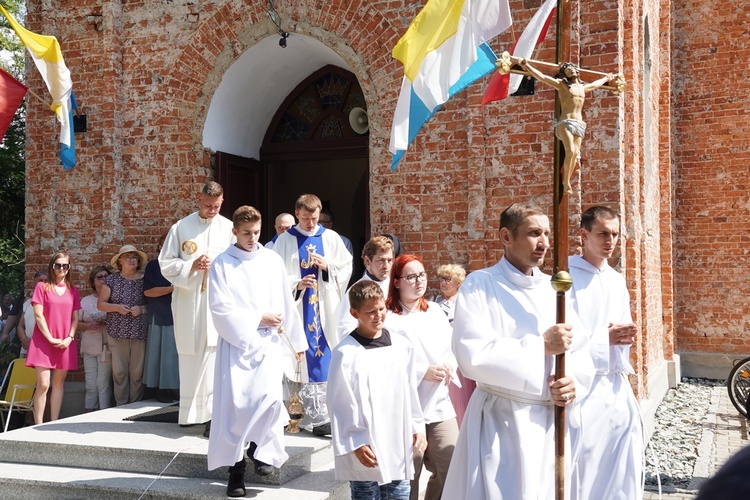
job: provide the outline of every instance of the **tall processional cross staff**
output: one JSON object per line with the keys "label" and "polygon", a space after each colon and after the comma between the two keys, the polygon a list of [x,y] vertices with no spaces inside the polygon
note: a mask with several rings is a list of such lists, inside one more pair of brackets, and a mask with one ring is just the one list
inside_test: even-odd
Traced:
{"label": "tall processional cross staff", "polygon": [[[557,0],[557,45],[556,64],[514,57],[507,52],[503,53],[496,63],[499,73],[516,73],[530,76],[556,89],[556,101],[554,123],[555,136],[554,147],[553,202],[554,206],[553,215],[554,238],[552,286],[557,293],[556,308],[556,323],[565,323],[565,293],[572,287],[572,279],[568,271],[568,239],[569,203],[568,196],[571,192],[570,179],[576,163],[580,156],[581,144],[586,127],[581,114],[586,92],[596,88],[605,88],[619,93],[625,88],[624,76],[579,69],[576,65],[569,62],[571,54],[570,46],[571,0]],[[555,499],[561,500],[565,499],[565,466],[564,455],[565,433],[565,407],[555,405]],[[555,379],[565,378],[565,353],[555,356]],[[592,82],[584,84],[584,78]]]}

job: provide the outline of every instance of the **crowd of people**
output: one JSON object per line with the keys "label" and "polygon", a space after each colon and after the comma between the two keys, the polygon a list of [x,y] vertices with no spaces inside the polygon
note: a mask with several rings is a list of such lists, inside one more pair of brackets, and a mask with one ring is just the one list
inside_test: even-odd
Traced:
{"label": "crowd of people", "polygon": [[[36,367],[35,423],[41,423],[46,405],[53,419],[58,417],[66,371],[78,368],[78,340],[86,374],[86,411],[137,401],[144,395],[144,380],[164,402],[179,398],[179,425],[206,425],[209,470],[228,466],[227,496],[244,497],[247,457],[258,475],[269,475],[287,460],[283,434],[289,419],[283,380],[292,381],[304,408],[301,427],[316,436],[332,436],[337,479],[349,480],[352,499],[418,498],[420,473],[430,473],[424,498],[552,498],[554,494],[554,406],[567,408],[565,484],[569,498],[642,498],[642,432],[637,405],[626,375],[630,374],[629,349],[639,332],[630,317],[628,293],[623,279],[608,263],[619,238],[619,216],[607,207],[592,207],[583,214],[580,229],[584,254],[569,259],[573,283],[565,323],[556,322],[556,297],[548,275],[540,270],[550,244],[547,212],[530,203],[511,204],[501,215],[499,237],[505,253],[495,266],[467,274],[461,266],[450,262],[431,273],[419,256],[404,252],[394,235],[375,235],[362,247],[363,275],[349,288],[353,265],[351,243],[330,228],[334,217],[314,194],[303,194],[295,203],[294,214],[282,213],[274,219],[275,237],[263,246],[260,242],[262,215],[252,206],[239,207],[230,220],[220,215],[224,190],[210,180],[197,196],[198,210],[175,223],[160,244],[158,258],[151,261],[134,245],[123,245],[107,266],[96,266],[88,276],[92,293],[81,300],[71,281],[69,255],[55,254],[23,309],[16,335],[28,350],[26,365]],[[568,353],[566,376],[555,380],[554,358]],[[440,289],[432,301],[425,297],[431,275]]]}
{"label": "crowd of people", "polygon": [[[89,294],[81,298],[79,290],[72,283],[72,266],[69,254],[57,253],[52,256],[47,270],[35,273],[32,296],[21,303],[15,320],[4,325],[2,342],[18,344],[20,358],[25,358],[25,364],[36,370],[36,389],[34,395],[33,415],[35,424],[58,419],[63,401],[65,381],[69,370],[78,370],[79,360],[83,361],[85,386],[84,413],[141,400],[147,387],[153,389],[160,401],[172,403],[179,384],[176,368],[177,356],[173,340],[162,332],[171,320],[171,314],[164,316],[164,303],[170,309],[171,284],[157,290],[163,300],[161,308],[156,305],[149,311],[145,294],[155,287],[161,274],[157,267],[150,276],[152,281],[145,279],[141,269],[146,263],[146,254],[131,245],[123,245],[108,264],[97,265],[88,273]],[[152,377],[144,382],[144,371]]]}

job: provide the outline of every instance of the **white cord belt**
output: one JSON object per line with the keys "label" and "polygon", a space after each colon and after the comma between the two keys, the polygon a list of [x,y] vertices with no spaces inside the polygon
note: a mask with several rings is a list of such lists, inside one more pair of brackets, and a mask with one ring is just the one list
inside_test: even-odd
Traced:
{"label": "white cord belt", "polygon": [[484,384],[478,382],[477,387],[484,391],[488,393],[502,398],[521,403],[528,404],[551,406],[553,405],[553,401],[549,400],[532,399],[514,395],[502,392],[495,390]]}
{"label": "white cord belt", "polygon": [[616,369],[618,370],[614,370],[598,371],[597,370],[596,375],[601,376],[613,375],[620,374],[624,372],[624,370],[620,369]]}

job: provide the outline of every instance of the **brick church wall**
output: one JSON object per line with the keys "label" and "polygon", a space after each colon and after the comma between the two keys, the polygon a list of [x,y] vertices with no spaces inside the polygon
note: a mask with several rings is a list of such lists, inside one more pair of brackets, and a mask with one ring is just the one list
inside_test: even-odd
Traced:
{"label": "brick church wall", "polygon": [[690,352],[727,353],[732,359],[750,355],[750,281],[746,277],[750,262],[750,132],[747,124],[750,101],[750,80],[748,76],[750,49],[747,28],[750,6],[741,0],[733,0],[719,3],[679,0],[674,3],[674,119],[673,128],[675,195],[675,322],[679,349]]}
{"label": "brick church wall", "polygon": [[[54,120],[41,104],[29,102],[27,169],[27,278],[58,248],[70,249],[79,285],[84,286],[86,270],[110,257],[124,243],[135,243],[154,257],[158,237],[177,219],[193,210],[197,188],[211,172],[211,155],[202,146],[202,125],[221,76],[237,57],[259,40],[276,32],[260,2],[210,1],[181,2],[80,0],[73,2],[28,1],[28,28],[59,37],[80,104],[88,119],[89,132],[76,135],[78,166],[67,174],[57,167]],[[583,172],[574,175],[569,238],[572,251],[579,243],[576,229],[581,208],[602,203],[622,212],[624,239],[613,262],[624,273],[631,292],[633,316],[643,330],[632,356],[639,376],[634,383],[640,397],[649,397],[649,372],[673,357],[675,330],[680,336],[680,345],[703,350],[699,336],[711,317],[723,319],[710,330],[740,340],[739,329],[727,325],[743,306],[719,296],[722,288],[738,287],[735,261],[726,260],[747,237],[747,222],[736,215],[748,211],[746,177],[737,176],[745,154],[730,125],[732,104],[726,101],[727,115],[712,127],[699,127],[707,137],[695,138],[689,107],[695,96],[709,99],[707,78],[698,82],[682,77],[696,72],[698,60],[677,50],[692,43],[690,29],[702,31],[687,5],[676,5],[674,22],[667,2],[574,2],[573,54],[583,67],[606,72],[623,72],[629,84],[621,99],[602,89],[589,94],[584,115],[589,127],[583,148]],[[288,30],[317,38],[337,52],[351,66],[364,91],[370,117],[370,217],[373,232],[397,233],[409,250],[422,255],[431,269],[442,263],[458,262],[473,270],[494,264],[503,252],[497,240],[499,213],[513,201],[532,199],[543,206],[551,207],[553,91],[538,84],[536,94],[480,106],[487,78],[455,97],[425,126],[395,172],[391,172],[388,145],[392,116],[403,73],[389,52],[424,2],[408,0],[282,0],[275,3]],[[513,0],[516,37],[541,2]],[[700,179],[721,174],[733,195],[703,190]],[[536,58],[554,61],[554,28]],[[511,45],[512,35],[508,31],[491,42],[497,53]],[[726,271],[724,283],[709,292],[702,283]],[[697,236],[710,236],[709,221],[726,233],[703,244]],[[37,74],[30,72],[31,89],[40,94],[46,92]],[[713,142],[712,155],[723,153],[720,165],[697,145]],[[740,77],[720,83],[729,95],[743,95],[733,89]],[[712,207],[691,208],[692,200],[713,200]],[[700,289],[706,307],[694,307]],[[677,27],[673,49],[670,23]],[[728,33],[715,34],[729,46]]]}

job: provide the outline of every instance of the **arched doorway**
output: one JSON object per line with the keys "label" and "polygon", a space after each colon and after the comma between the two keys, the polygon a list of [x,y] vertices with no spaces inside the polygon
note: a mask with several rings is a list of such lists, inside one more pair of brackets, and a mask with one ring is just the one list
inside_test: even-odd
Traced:
{"label": "arched doorway", "polygon": [[237,206],[250,204],[260,209],[264,216],[264,235],[268,240],[273,234],[273,220],[279,212],[293,212],[293,201],[304,192],[315,193],[335,215],[335,230],[350,238],[354,247],[355,277],[361,275],[361,249],[369,234],[369,133],[357,134],[349,124],[348,113],[355,107],[367,108],[363,93],[356,77],[341,57],[323,43],[311,37],[296,34],[287,49],[279,48],[277,36],[269,36],[246,50],[225,72],[211,99],[203,131],[203,146],[215,151],[214,163],[217,179],[225,187],[225,201],[222,213],[229,217]]}
{"label": "arched doorway", "polygon": [[345,69],[330,65],[315,72],[299,84],[279,108],[266,133],[260,152],[261,163],[265,164],[268,177],[267,205],[271,213],[292,212],[295,200],[302,193],[314,193],[320,197],[324,207],[332,211],[335,216],[334,230],[353,240],[355,268],[359,262],[359,255],[369,233],[368,148],[368,133],[356,133],[350,124],[349,115],[354,108],[366,109],[365,99],[355,76]]}

